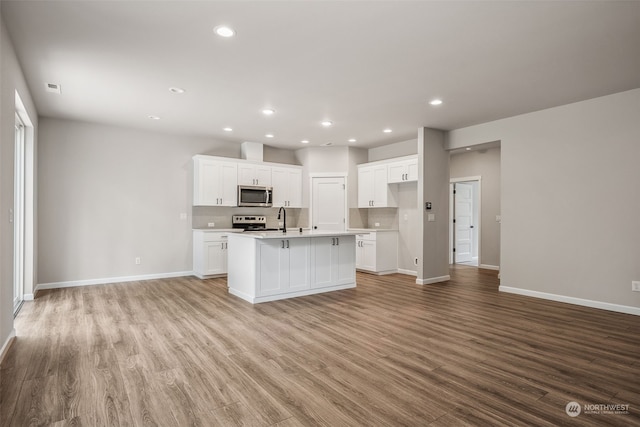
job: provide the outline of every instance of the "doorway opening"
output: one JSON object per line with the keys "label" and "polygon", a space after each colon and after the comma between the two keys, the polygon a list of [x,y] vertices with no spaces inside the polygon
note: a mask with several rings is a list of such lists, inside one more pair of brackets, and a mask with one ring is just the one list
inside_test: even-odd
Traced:
{"label": "doorway opening", "polygon": [[450,180],[450,264],[459,264],[479,267],[481,257],[480,251],[481,201],[481,177],[474,177],[456,178]]}
{"label": "doorway opening", "polygon": [[311,186],[310,191],[311,196],[310,217],[309,223],[312,230],[337,231],[345,231],[347,226],[346,220],[347,216],[346,187],[346,176],[329,175],[310,175]]}
{"label": "doorway opening", "polygon": [[34,205],[35,183],[35,154],[34,129],[33,124],[19,95],[16,90],[15,96],[14,159],[14,202],[10,212],[10,217],[13,227],[13,302],[14,317],[18,313],[24,301],[33,299],[34,270],[35,259],[34,242]]}

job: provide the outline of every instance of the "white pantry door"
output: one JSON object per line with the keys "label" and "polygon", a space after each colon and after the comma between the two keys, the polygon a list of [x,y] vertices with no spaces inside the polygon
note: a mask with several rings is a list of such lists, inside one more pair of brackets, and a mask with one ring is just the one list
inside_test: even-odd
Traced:
{"label": "white pantry door", "polygon": [[346,200],[345,177],[312,177],[312,229],[332,231],[344,231],[346,226],[345,210],[346,204]]}
{"label": "white pantry door", "polygon": [[466,183],[457,183],[454,185],[455,197],[454,195],[455,205],[455,263],[472,261],[473,237],[473,188],[472,184]]}

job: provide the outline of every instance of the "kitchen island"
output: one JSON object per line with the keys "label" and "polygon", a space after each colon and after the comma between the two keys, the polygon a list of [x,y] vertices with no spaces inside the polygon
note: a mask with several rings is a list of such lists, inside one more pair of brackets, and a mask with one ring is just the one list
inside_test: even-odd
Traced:
{"label": "kitchen island", "polygon": [[252,303],[258,303],[355,287],[355,232],[323,231],[301,231],[296,230],[284,233],[280,231],[234,233],[228,235],[228,287],[230,293]]}

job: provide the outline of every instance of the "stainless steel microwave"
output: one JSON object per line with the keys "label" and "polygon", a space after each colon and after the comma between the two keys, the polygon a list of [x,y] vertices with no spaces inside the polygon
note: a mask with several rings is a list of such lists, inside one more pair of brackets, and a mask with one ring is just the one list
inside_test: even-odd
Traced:
{"label": "stainless steel microwave", "polygon": [[273,191],[272,187],[260,186],[238,185],[238,206],[241,207],[245,206],[248,207],[272,207],[273,199]]}

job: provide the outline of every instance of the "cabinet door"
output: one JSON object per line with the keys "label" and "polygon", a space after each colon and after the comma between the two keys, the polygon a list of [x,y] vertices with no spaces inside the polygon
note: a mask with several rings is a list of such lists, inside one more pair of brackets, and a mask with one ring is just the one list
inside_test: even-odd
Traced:
{"label": "cabinet door", "polygon": [[366,270],[372,271],[376,271],[376,242],[371,240],[361,240],[361,248],[360,268]]}
{"label": "cabinet door", "polygon": [[255,165],[254,174],[256,181],[256,185],[265,186],[272,186],[272,170],[271,166],[259,165]]}
{"label": "cabinet door", "polygon": [[283,168],[273,168],[272,171],[273,200],[273,207],[277,207],[286,206],[289,199],[289,174],[287,169]]}
{"label": "cabinet door", "polygon": [[288,206],[291,207],[302,208],[302,171],[299,169],[291,169],[288,174],[289,178],[288,182],[289,188]]}
{"label": "cabinet door", "polygon": [[226,252],[225,248],[226,242],[222,241],[204,242],[204,274],[207,275],[223,274],[227,272],[226,263]]}
{"label": "cabinet door", "polygon": [[334,266],[333,270],[334,274],[333,279],[333,284],[338,285],[346,284],[355,282],[355,272],[354,265],[356,253],[355,248],[355,236],[344,236],[336,238],[337,245],[333,247],[336,255],[334,258]]}
{"label": "cabinet door", "polygon": [[237,206],[237,164],[233,163],[223,163],[220,164],[220,169],[219,178],[220,176],[219,195],[223,206]]}
{"label": "cabinet door", "polygon": [[202,206],[214,206],[219,203],[219,176],[220,172],[219,165],[214,161],[203,159],[194,159],[194,194],[193,205]]}
{"label": "cabinet door", "polygon": [[373,168],[373,207],[388,207],[388,184],[387,169],[386,165],[380,165]]}
{"label": "cabinet door", "polygon": [[253,164],[241,164],[243,163],[237,165],[237,181],[238,185],[257,185],[255,177],[255,168]]}
{"label": "cabinet door", "polygon": [[288,260],[288,269],[289,273],[288,282],[288,291],[298,291],[310,288],[310,238],[294,238],[285,240],[285,249]]}
{"label": "cabinet door", "polygon": [[333,261],[335,256],[334,251],[334,238],[330,237],[316,237],[311,240],[311,245],[313,246],[312,273],[311,282],[313,288],[319,288],[332,286],[334,278],[333,275]]}
{"label": "cabinet door", "polygon": [[288,264],[289,258],[285,256],[284,240],[267,240],[258,243],[259,259],[259,273],[258,288],[257,290],[258,296],[264,296],[280,294],[288,291],[288,283],[285,279],[284,274],[288,275],[289,264]]}
{"label": "cabinet door", "polygon": [[273,199],[273,206],[278,207],[282,206],[287,207],[302,207],[302,173],[300,169],[294,168],[284,168],[272,167],[272,173]]}
{"label": "cabinet door", "polygon": [[407,161],[407,165],[406,169],[407,177],[406,181],[414,181],[414,182],[418,180],[418,159],[412,159]]}
{"label": "cabinet door", "polygon": [[196,158],[194,161],[194,196],[193,205],[200,206],[237,206],[237,167],[236,163],[213,160],[202,158]]}
{"label": "cabinet door", "polygon": [[372,207],[373,198],[373,191],[374,179],[373,168],[367,167],[358,168],[358,207],[363,208]]}
{"label": "cabinet door", "polygon": [[388,164],[388,183],[397,183],[404,182],[406,173],[407,173],[406,168],[406,162],[396,162]]}
{"label": "cabinet door", "polygon": [[250,185],[271,186],[272,181],[271,174],[271,167],[266,165],[246,164],[240,163],[238,166],[238,184],[243,185]]}

